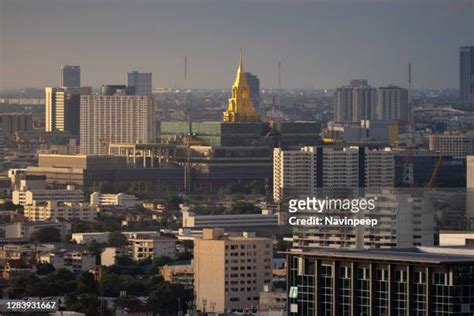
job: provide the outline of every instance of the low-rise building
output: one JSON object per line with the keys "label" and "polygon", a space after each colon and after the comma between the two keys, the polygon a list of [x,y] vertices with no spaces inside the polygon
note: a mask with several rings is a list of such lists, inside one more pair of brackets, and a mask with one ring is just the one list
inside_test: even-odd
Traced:
{"label": "low-rise building", "polygon": [[77,243],[78,244],[87,244],[92,242],[101,243],[106,243],[108,239],[109,233],[110,232],[87,232],[83,233],[73,233],[71,237],[71,241],[73,241]]}
{"label": "low-rise building", "polygon": [[29,189],[25,187],[20,188],[20,190],[16,190],[12,192],[12,202],[17,205],[31,205],[36,202],[37,203],[41,203],[49,201],[68,202],[72,202],[77,203],[84,202],[84,195],[82,190],[77,190],[72,186],[68,186],[66,190],[58,190],[36,189]]}
{"label": "low-rise building", "polygon": [[20,222],[10,223],[2,225],[2,229],[4,230],[5,234],[5,238],[10,239],[17,239],[19,238],[30,239],[32,234],[37,231],[44,228],[50,228],[50,227],[58,229],[60,232],[62,238],[71,231],[71,224],[66,222],[48,221],[44,221],[42,222]]}
{"label": "low-rise building", "polygon": [[194,285],[194,268],[192,263],[187,265],[167,265],[163,266],[160,270],[160,274],[166,282],[174,284],[179,284],[183,285],[186,289],[193,289]]}
{"label": "low-rise building", "polygon": [[129,256],[129,252],[127,249],[114,247],[107,247],[102,251],[101,256],[101,266],[111,266],[115,264],[116,264],[116,258],[119,257],[125,256]]}
{"label": "low-rise building", "polygon": [[95,208],[90,207],[89,204],[68,202],[49,201],[41,203],[34,202],[33,204],[24,206],[24,216],[31,221],[45,221],[62,219],[69,221],[73,220],[88,221],[95,221],[97,216],[97,212]]}
{"label": "low-rise building", "polygon": [[187,211],[183,211],[183,228],[206,228],[221,227],[225,228],[234,227],[239,227],[240,229],[248,227],[274,227],[279,225],[279,216],[276,214],[246,214],[220,215],[197,215],[192,212]]}
{"label": "low-rise building", "polygon": [[90,202],[91,206],[99,207],[102,206],[111,206],[122,207],[127,208],[136,206],[138,202],[136,196],[123,193],[113,194],[102,194],[98,192],[95,192],[90,195]]}
{"label": "low-rise building", "polygon": [[46,263],[53,265],[57,269],[62,268],[67,269],[73,272],[78,272],[87,271],[95,267],[96,260],[95,255],[89,252],[85,251],[70,251],[61,249],[56,251],[50,252],[40,255],[40,261]]}
{"label": "low-rise building", "polygon": [[130,248],[131,250],[133,260],[140,261],[148,258],[152,258],[164,256],[172,258],[176,258],[176,240],[168,237],[155,236],[150,238],[137,238],[129,239]]}

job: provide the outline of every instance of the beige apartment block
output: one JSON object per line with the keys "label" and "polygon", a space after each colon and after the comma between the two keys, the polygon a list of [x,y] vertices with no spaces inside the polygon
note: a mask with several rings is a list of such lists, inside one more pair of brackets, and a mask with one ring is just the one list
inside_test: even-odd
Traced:
{"label": "beige apartment block", "polygon": [[222,313],[230,311],[240,311],[252,309],[256,309],[259,302],[259,293],[263,290],[265,285],[270,285],[272,281],[272,240],[267,238],[259,238],[247,233],[235,237],[225,234],[223,228],[214,228],[212,229],[203,229],[203,238],[195,240],[194,260],[196,306],[199,311]]}

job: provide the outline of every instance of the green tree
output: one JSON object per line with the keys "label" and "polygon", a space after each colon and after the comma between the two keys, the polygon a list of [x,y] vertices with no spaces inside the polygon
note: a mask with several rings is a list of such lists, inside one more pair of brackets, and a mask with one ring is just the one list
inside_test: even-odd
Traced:
{"label": "green tree", "polygon": [[120,278],[117,274],[111,273],[104,273],[101,278],[99,282],[100,288],[102,295],[107,296],[113,296],[115,297],[119,295],[121,290],[124,290],[124,286],[121,279]]}
{"label": "green tree", "polygon": [[86,294],[82,294],[77,296],[69,294],[65,298],[65,304],[67,309],[82,313],[83,313],[87,316],[94,316],[99,315],[100,306],[100,302],[95,294],[88,293]]}
{"label": "green tree", "polygon": [[126,245],[128,241],[125,235],[120,232],[116,231],[112,232],[111,232],[108,237],[108,245],[111,247],[122,247]]}
{"label": "green tree", "polygon": [[183,285],[177,284],[163,283],[150,293],[147,301],[147,305],[151,308],[153,312],[163,314],[177,314],[179,307],[180,302],[181,308],[185,313],[186,310],[187,302],[191,301],[193,297],[192,291],[185,289]]}
{"label": "green tree", "polygon": [[49,263],[45,262],[42,262],[36,265],[36,273],[39,275],[46,275],[54,271],[55,269],[53,265]]}
{"label": "green tree", "polygon": [[135,297],[133,296],[125,295],[127,296],[121,296],[117,298],[114,304],[115,308],[122,308],[120,309],[129,308],[134,308],[138,306],[142,305],[141,301]]}
{"label": "green tree", "polygon": [[54,227],[44,227],[32,233],[30,237],[31,240],[44,243],[47,242],[60,242],[61,240],[61,235],[60,230]]}

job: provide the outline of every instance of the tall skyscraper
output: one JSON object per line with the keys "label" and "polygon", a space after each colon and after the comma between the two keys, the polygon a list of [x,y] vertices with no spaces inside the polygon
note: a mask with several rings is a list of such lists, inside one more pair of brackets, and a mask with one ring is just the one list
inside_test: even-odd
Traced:
{"label": "tall skyscraper", "polygon": [[462,101],[469,104],[474,105],[474,46],[466,46],[460,48],[460,97]]}
{"label": "tall skyscraper", "polygon": [[137,95],[148,96],[152,95],[152,73],[141,73],[137,71],[133,71],[128,73],[128,86],[130,87],[134,87],[136,96]]}
{"label": "tall skyscraper", "polygon": [[232,87],[232,97],[229,99],[228,108],[223,114],[223,122],[258,122],[259,118],[258,114],[255,110],[254,103],[250,95],[250,88],[246,78],[241,55],[238,69],[236,78]]}
{"label": "tall skyscraper", "polygon": [[65,65],[61,67],[61,86],[64,87],[80,87],[81,83],[80,66]]}
{"label": "tall skyscraper", "polygon": [[79,114],[80,112],[80,95],[89,95],[93,92],[91,87],[70,88],[60,87],[45,87],[45,130],[48,132],[58,131],[71,133],[72,135],[79,136],[80,118]]}
{"label": "tall skyscraper", "polygon": [[109,143],[135,143],[140,142],[144,143],[152,141],[154,133],[154,122],[153,101],[150,96],[133,96],[122,94],[110,95],[97,95],[81,96],[80,111],[80,152],[86,154],[107,154]]}
{"label": "tall skyscraper", "polygon": [[224,234],[224,230],[219,228],[208,229],[204,228],[202,239],[195,239],[194,256],[194,264],[196,303],[197,309],[202,312],[225,313],[229,311],[241,311],[245,309],[256,309],[259,301],[259,293],[263,291],[264,285],[272,285],[272,240],[268,238],[259,238],[246,233],[240,236],[231,236]]}
{"label": "tall skyscraper", "polygon": [[249,72],[245,72],[245,77],[248,83],[250,92],[250,95],[254,103],[254,105],[258,105],[260,101],[260,81],[258,77]]}
{"label": "tall skyscraper", "polygon": [[400,87],[394,86],[389,86],[387,87],[380,87],[377,94],[376,119],[381,120],[394,120],[408,122],[410,118],[410,110],[408,102],[408,90]]}
{"label": "tall skyscraper", "polygon": [[368,85],[366,80],[359,79],[357,80],[352,80],[350,86],[345,86],[338,88],[335,93],[335,116],[334,118],[336,122],[359,122],[362,120],[370,120],[375,118],[376,96],[376,89]]}

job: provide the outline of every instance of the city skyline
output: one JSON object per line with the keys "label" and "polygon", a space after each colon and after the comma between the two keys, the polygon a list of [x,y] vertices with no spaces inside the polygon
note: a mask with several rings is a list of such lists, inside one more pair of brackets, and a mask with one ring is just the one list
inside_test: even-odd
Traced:
{"label": "city skyline", "polygon": [[[59,69],[63,64],[81,65],[83,85],[97,87],[103,84],[126,83],[128,71],[153,72],[154,87],[215,88],[226,88],[230,86],[239,49],[243,48],[247,71],[259,76],[263,88],[278,88],[278,62],[282,62],[282,88],[333,88],[344,84],[351,78],[366,78],[376,86],[394,84],[407,87],[407,62],[413,63],[413,88],[457,88],[459,84],[459,47],[473,44],[471,1],[425,1],[390,3],[385,1],[327,2],[298,1],[294,4],[283,1],[259,1],[255,3],[202,1],[198,3],[161,1],[157,2],[141,1],[135,4],[109,0],[101,2],[44,1],[40,4],[30,1],[5,1],[1,1],[1,73],[0,90],[59,85]],[[188,60],[187,81],[184,80],[184,56]],[[83,54],[90,47],[89,53]]]}

